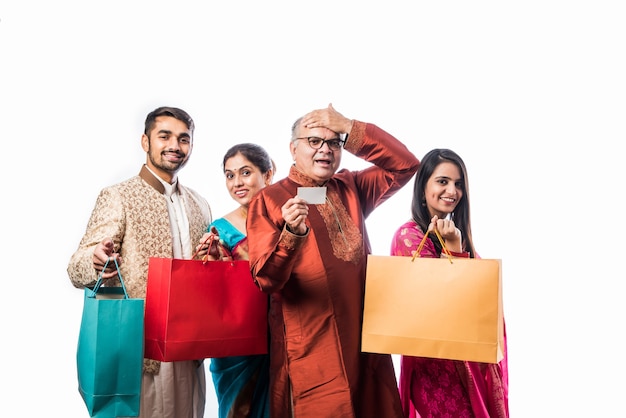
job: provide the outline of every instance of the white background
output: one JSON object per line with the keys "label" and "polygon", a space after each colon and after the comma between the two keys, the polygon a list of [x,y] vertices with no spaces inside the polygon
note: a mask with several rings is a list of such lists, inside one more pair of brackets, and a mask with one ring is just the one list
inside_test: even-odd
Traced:
{"label": "white background", "polygon": [[[0,416],[88,416],[77,390],[75,350],[84,293],[71,286],[65,268],[82,235],[99,189],[137,174],[145,156],[139,144],[145,115],[159,105],[184,107],[197,121],[193,156],[179,179],[208,198],[217,217],[235,207],[224,187],[220,164],[225,150],[236,142],[256,142],[266,147],[278,164],[277,179],[285,176],[291,163],[288,146],[291,124],[298,116],[331,103],[346,116],[377,124],[403,141],[420,158],[433,147],[451,147],[463,157],[469,169],[474,236],[478,252],[485,258],[503,259],[504,298],[510,357],[510,408],[512,417],[614,416],[623,412],[624,382],[624,269],[619,265],[624,255],[622,150],[625,136],[626,81],[626,15],[620,1],[438,1],[434,2],[366,1],[291,1],[191,2],[110,0],[105,2],[4,0],[0,5],[0,132],[6,171],[3,194],[3,301],[0,305],[3,389],[0,393]],[[408,218],[412,183],[370,216],[368,226],[375,254],[388,254],[392,232]],[[208,387],[207,417],[216,416],[212,387]],[[345,154],[342,167],[360,168],[361,162]]]}

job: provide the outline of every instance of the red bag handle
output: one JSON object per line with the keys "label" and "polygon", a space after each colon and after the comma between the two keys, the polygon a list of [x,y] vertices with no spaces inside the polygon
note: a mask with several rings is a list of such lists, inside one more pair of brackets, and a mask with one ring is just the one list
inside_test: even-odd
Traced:
{"label": "red bag handle", "polygon": [[[221,258],[226,257],[224,256],[232,257],[231,253],[227,250],[224,246],[220,245],[219,239],[213,234],[211,234],[203,241],[201,245],[208,243],[207,254],[203,256],[202,260],[205,264],[208,260],[208,255],[212,246],[215,242],[217,252]],[[192,259],[195,259],[200,250],[201,246],[197,251],[196,251],[192,257]]]}

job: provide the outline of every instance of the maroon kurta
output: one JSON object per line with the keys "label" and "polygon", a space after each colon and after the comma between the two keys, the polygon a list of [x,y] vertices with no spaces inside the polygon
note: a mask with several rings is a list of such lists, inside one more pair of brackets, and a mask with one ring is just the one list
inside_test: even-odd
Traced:
{"label": "maroon kurta", "polygon": [[307,222],[310,229],[306,236],[297,236],[286,231],[280,208],[286,201],[296,195],[298,186],[315,186],[314,182],[292,167],[288,177],[261,190],[250,203],[247,226],[252,273],[262,290],[271,294],[270,314],[271,344],[270,398],[272,418],[291,417],[293,411],[294,417],[373,417],[378,418],[403,417],[391,355],[360,352],[366,259],[370,249],[364,219],[379,205],[395,193],[410,180],[417,170],[419,161],[402,143],[375,125],[355,121],[346,145],[346,150],[375,165],[360,171],[339,170],[327,183],[327,202],[321,205],[311,205]]}

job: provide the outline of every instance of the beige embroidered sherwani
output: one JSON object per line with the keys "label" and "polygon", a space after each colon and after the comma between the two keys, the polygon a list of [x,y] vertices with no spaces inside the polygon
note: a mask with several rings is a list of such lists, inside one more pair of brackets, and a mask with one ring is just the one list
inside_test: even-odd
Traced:
{"label": "beige embroidered sherwani", "polygon": [[[81,288],[95,284],[98,274],[93,265],[93,252],[97,244],[107,237],[114,239],[115,251],[120,253],[123,261],[120,268],[129,296],[135,298],[145,298],[146,290],[146,281],[149,257],[173,257],[172,244],[172,236],[166,198],[162,193],[163,186],[144,166],[140,174],[121,183],[103,189],[98,197],[84,235],[76,252],[72,255],[67,270],[71,281],[75,287]],[[196,192],[179,184],[178,189],[189,220],[190,235],[192,246],[198,244],[211,219],[209,204]]]}
{"label": "beige embroidered sherwani", "polygon": [[[78,288],[95,285],[98,274],[93,265],[93,253],[97,244],[108,237],[113,240],[116,252],[120,253],[122,260],[120,270],[130,298],[145,298],[149,257],[173,257],[171,228],[167,202],[163,186],[144,165],[139,174],[125,181],[105,188],[100,192],[83,237],[76,252],[71,256],[67,270],[71,283]],[[189,221],[189,230],[192,248],[198,243],[211,220],[210,208],[206,200],[193,190],[178,184],[178,192]],[[146,359],[144,363],[144,373],[159,374],[159,362]],[[119,285],[119,281],[112,279],[107,285]]]}

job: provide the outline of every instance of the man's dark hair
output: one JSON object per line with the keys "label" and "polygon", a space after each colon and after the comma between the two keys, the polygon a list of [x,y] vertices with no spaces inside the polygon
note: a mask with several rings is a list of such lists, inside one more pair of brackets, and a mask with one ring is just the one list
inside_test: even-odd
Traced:
{"label": "man's dark hair", "polygon": [[174,107],[159,107],[148,114],[146,118],[145,123],[144,133],[148,135],[154,127],[156,122],[156,118],[160,116],[167,116],[172,117],[181,121],[185,123],[188,128],[191,132],[192,138],[195,127],[194,122],[188,113],[181,109]]}

